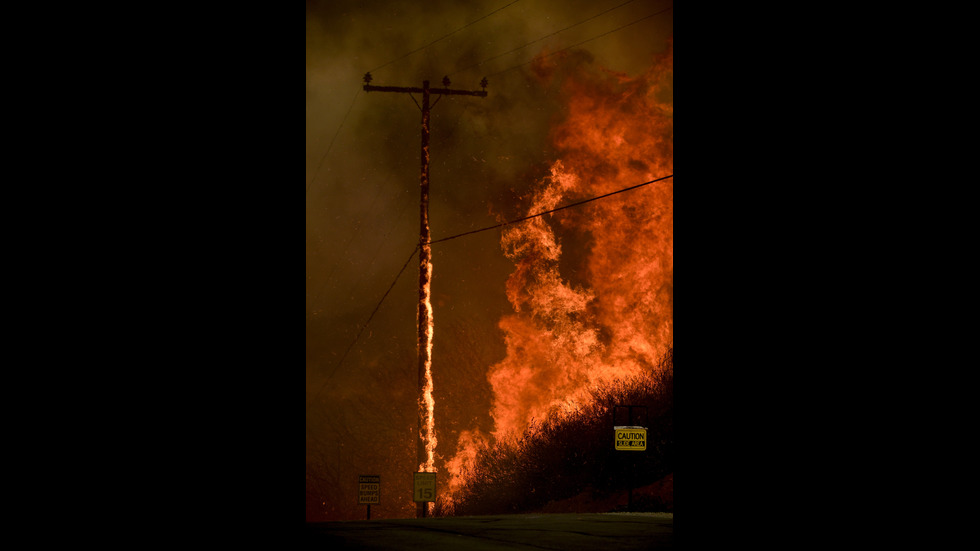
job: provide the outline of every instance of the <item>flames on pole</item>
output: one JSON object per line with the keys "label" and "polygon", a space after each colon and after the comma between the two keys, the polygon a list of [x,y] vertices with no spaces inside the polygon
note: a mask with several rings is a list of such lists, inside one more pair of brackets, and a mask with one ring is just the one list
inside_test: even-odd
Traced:
{"label": "flames on pole", "polygon": [[431,299],[431,282],[432,270],[429,223],[428,218],[429,196],[429,142],[430,102],[429,81],[424,81],[422,99],[421,160],[420,186],[421,190],[420,215],[420,248],[418,332],[419,430],[419,439],[417,445],[417,458],[419,472],[435,472],[434,452],[437,443],[434,424],[434,406],[431,356],[432,352],[433,322]]}

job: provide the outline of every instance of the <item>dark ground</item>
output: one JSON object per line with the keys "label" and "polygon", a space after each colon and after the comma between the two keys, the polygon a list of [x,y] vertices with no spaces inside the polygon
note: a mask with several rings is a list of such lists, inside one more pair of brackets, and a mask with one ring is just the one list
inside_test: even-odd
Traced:
{"label": "dark ground", "polygon": [[321,549],[442,550],[550,549],[570,551],[600,549],[604,551],[627,550],[672,549],[673,535],[673,513],[568,513],[564,514],[542,514],[428,518],[424,519],[395,519],[306,523],[307,544]]}

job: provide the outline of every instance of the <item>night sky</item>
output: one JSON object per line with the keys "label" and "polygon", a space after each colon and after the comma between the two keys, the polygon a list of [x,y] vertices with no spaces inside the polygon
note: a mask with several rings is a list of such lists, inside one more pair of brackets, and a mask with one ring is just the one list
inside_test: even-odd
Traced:
{"label": "night sky", "polygon": [[[672,49],[673,12],[671,0],[600,1],[564,0],[433,1],[429,2],[332,0],[306,3],[306,521],[364,518],[364,507],[356,504],[357,475],[381,474],[381,504],[372,508],[372,518],[415,516],[411,503],[411,474],[415,469],[417,374],[416,344],[417,255],[412,256],[419,232],[420,110],[407,94],[362,91],[362,76],[371,70],[374,86],[421,86],[424,79],[436,88],[447,74],[453,89],[480,90],[480,80],[486,76],[488,97],[444,96],[431,111],[430,224],[433,241],[526,215],[532,190],[559,157],[551,131],[563,118],[567,102],[562,91],[562,70],[606,74],[603,70],[631,77],[648,71],[657,57]],[[499,321],[514,311],[505,286],[515,264],[501,250],[501,230],[496,229],[433,244],[434,374],[438,452],[444,460],[453,453],[459,431],[476,429],[488,434],[493,428],[487,369],[507,355]],[[533,58],[549,53],[557,72],[546,78],[535,72]],[[345,358],[345,353],[411,255],[412,259]],[[575,234],[565,239],[569,262],[575,262]],[[659,99],[672,103],[672,90]]]}

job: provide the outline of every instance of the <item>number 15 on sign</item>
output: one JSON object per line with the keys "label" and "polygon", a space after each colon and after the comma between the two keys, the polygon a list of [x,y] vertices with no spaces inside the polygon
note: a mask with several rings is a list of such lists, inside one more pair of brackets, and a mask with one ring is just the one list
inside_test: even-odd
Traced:
{"label": "number 15 on sign", "polygon": [[432,472],[414,472],[413,497],[414,502],[432,502],[436,500],[436,473]]}

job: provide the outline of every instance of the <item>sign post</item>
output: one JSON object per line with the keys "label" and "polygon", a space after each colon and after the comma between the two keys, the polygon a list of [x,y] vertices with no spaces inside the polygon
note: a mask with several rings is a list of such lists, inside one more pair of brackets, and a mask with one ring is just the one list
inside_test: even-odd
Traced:
{"label": "sign post", "polygon": [[358,504],[367,504],[367,520],[371,519],[371,504],[380,504],[380,475],[358,475]]}
{"label": "sign post", "polygon": [[425,517],[428,502],[434,502],[436,499],[436,472],[414,472],[413,489],[413,501],[422,503],[422,517]]}
{"label": "sign post", "polygon": [[[613,409],[614,441],[616,451],[645,451],[647,446],[647,428],[640,426],[633,426],[633,408],[647,410],[647,406],[639,405],[614,405]],[[629,469],[629,484],[627,510],[632,512],[632,493],[634,482],[634,459],[638,456],[630,456]],[[622,426],[615,425],[617,408],[626,408],[628,413],[628,425]]]}

